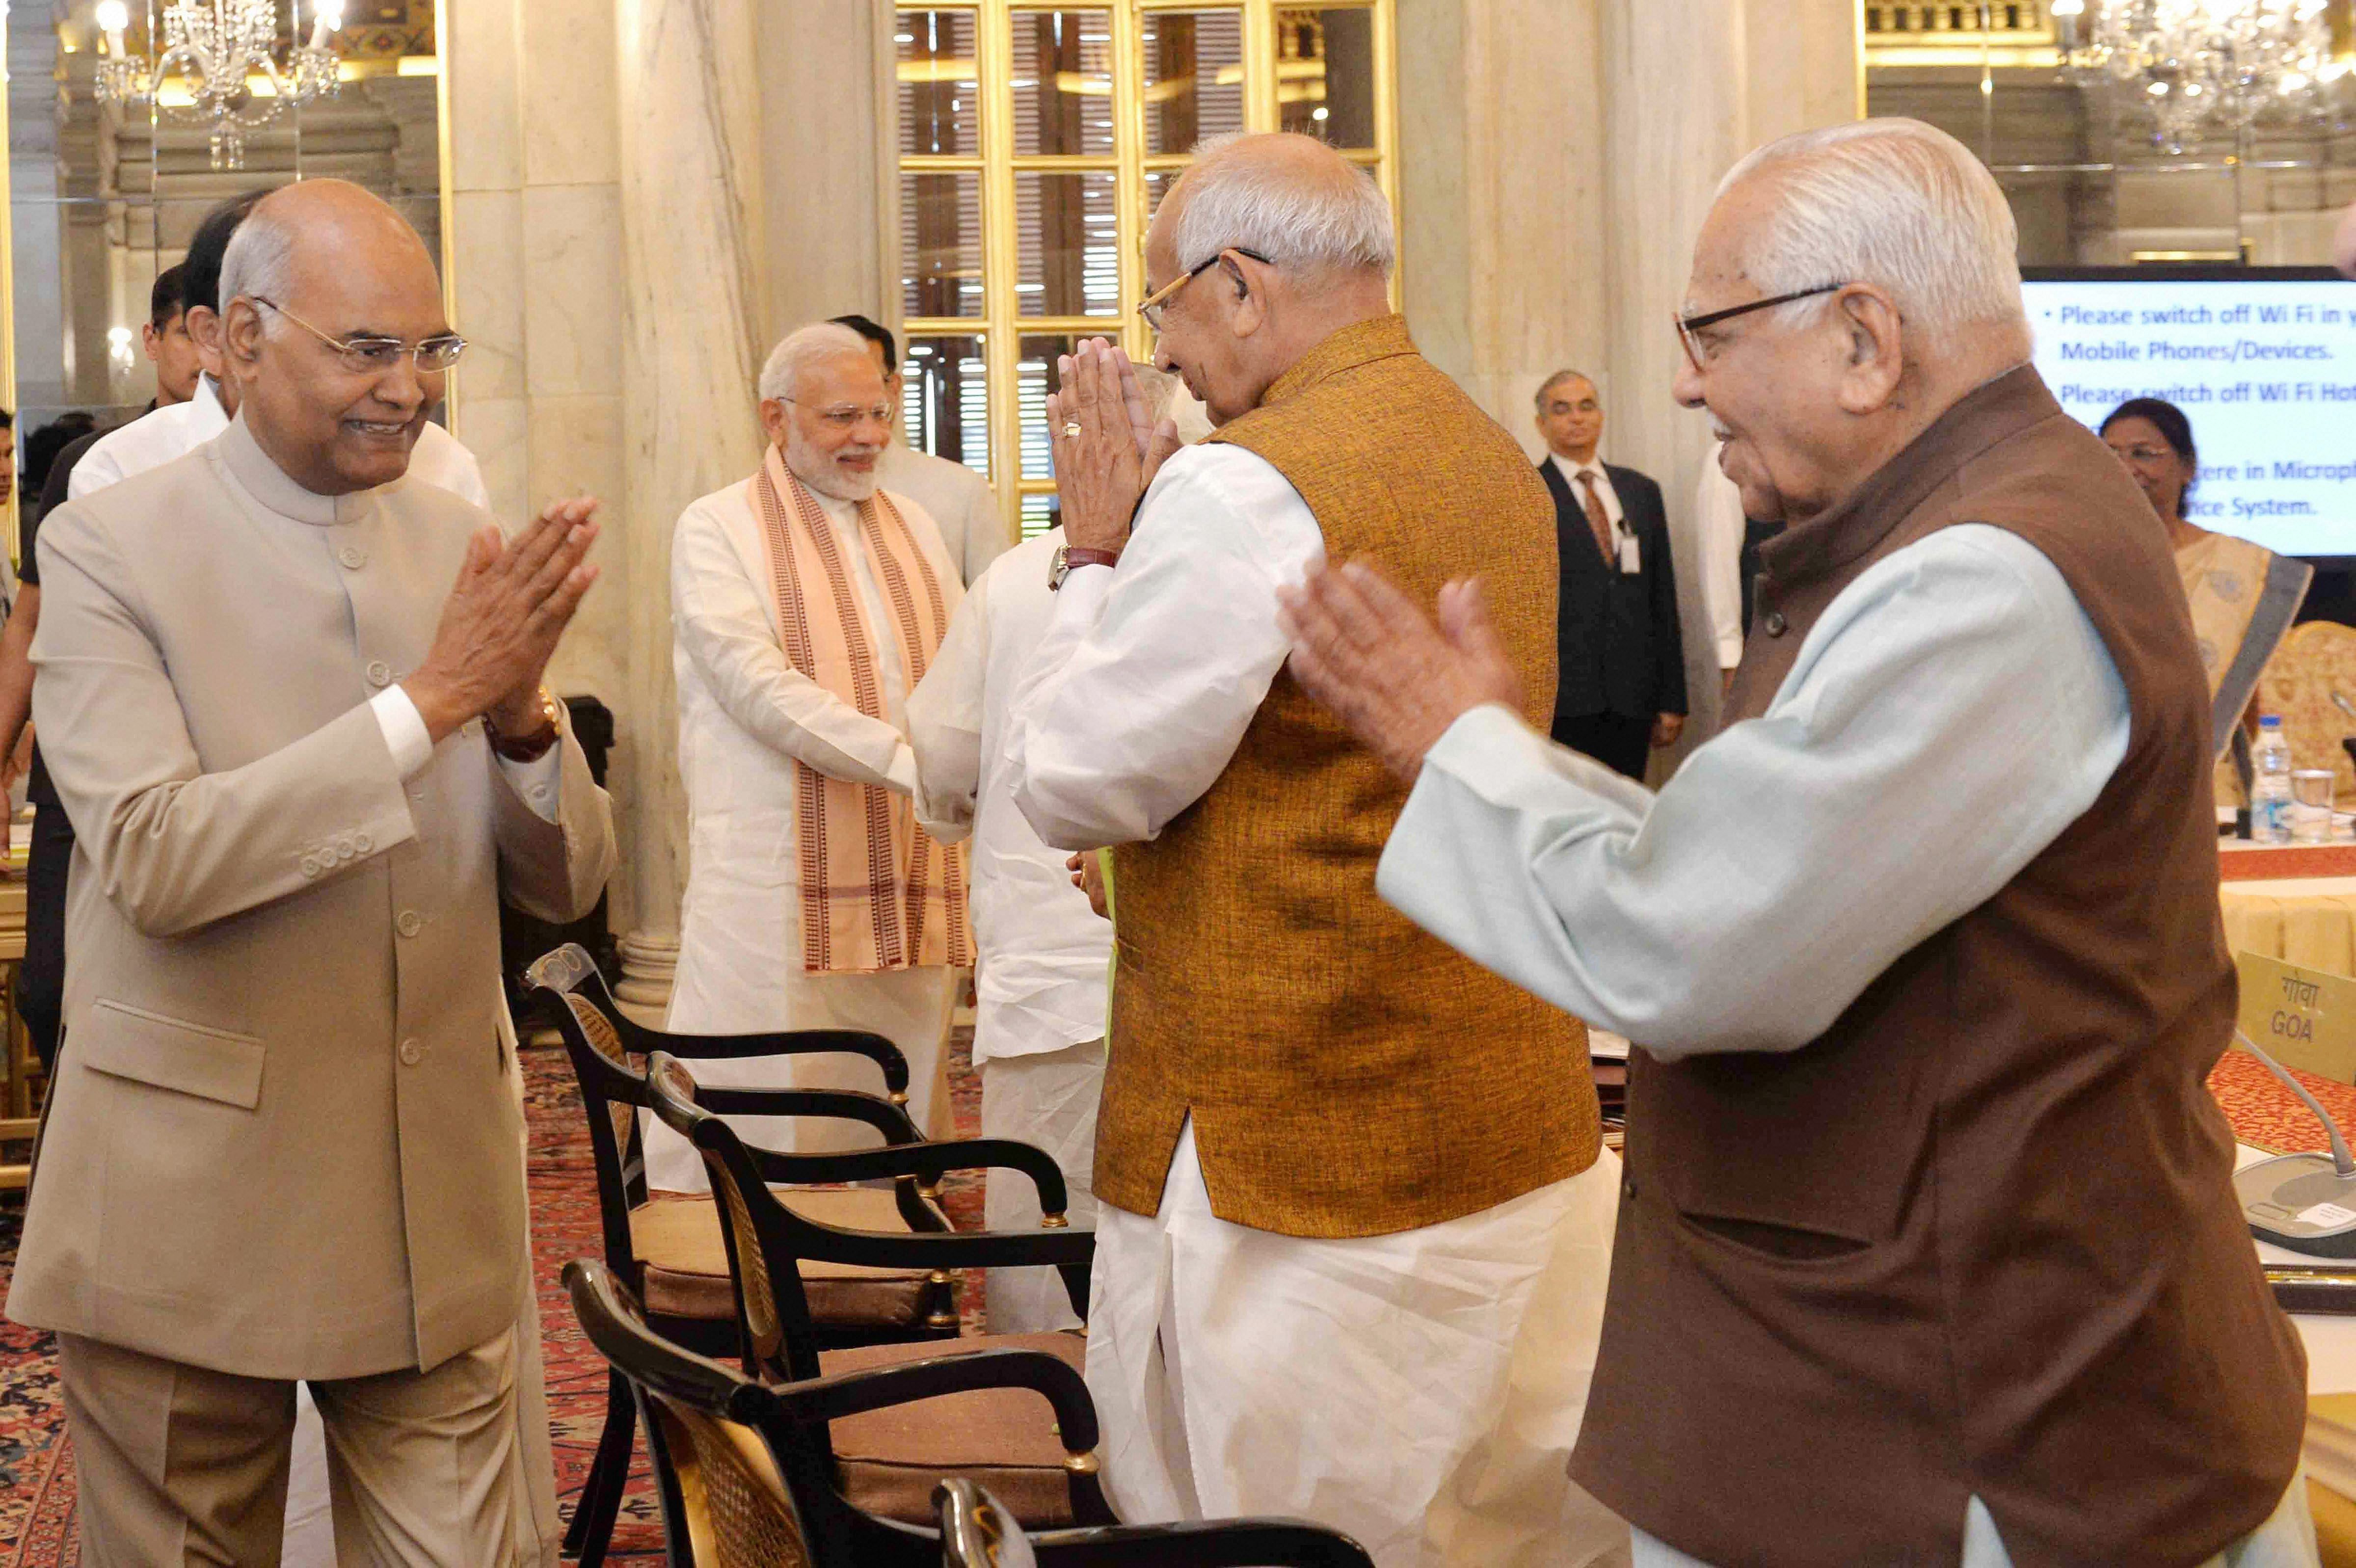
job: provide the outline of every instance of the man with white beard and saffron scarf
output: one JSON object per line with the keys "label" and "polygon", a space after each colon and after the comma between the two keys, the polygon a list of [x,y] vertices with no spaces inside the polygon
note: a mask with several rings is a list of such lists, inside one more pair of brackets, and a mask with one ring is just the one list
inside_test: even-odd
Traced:
{"label": "man with white beard and saffron scarf", "polygon": [[[876,366],[857,333],[826,323],[796,330],[776,347],[760,376],[761,418],[769,443],[755,475],[690,505],[672,539],[672,598],[682,773],[690,805],[691,865],[669,1029],[692,1034],[819,1029],[865,1029],[890,1039],[909,1060],[912,1118],[927,1125],[957,966],[971,964],[963,852],[933,840],[914,820],[915,759],[905,738],[905,699],[926,670],[962,592],[934,522],[910,500],[877,489],[874,470],[894,413]],[[699,1062],[699,1080],[716,1086],[880,1089],[874,1068],[854,1058],[831,1056]],[[809,1152],[873,1142],[873,1134],[845,1123],[734,1118],[752,1142]],[[697,1154],[659,1125],[648,1129],[648,1178],[655,1188],[701,1191],[707,1182]]]}

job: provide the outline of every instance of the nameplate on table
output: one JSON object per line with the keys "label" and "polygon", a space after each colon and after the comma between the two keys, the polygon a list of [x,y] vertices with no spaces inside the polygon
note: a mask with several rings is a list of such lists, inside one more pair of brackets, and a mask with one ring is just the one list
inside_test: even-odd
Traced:
{"label": "nameplate on table", "polygon": [[2306,968],[2249,952],[2235,955],[2241,983],[2240,1026],[2252,1040],[2279,1063],[2340,1083],[2356,1084],[2356,979]]}

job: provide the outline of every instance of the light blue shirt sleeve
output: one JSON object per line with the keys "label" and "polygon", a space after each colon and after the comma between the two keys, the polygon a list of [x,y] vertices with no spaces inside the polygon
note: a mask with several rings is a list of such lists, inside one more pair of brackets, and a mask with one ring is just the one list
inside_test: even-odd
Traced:
{"label": "light blue shirt sleeve", "polygon": [[1878,562],[1845,589],[1814,626],[1769,709],[1699,747],[1658,795],[1548,741],[1500,706],[1464,714],[1430,752],[1380,863],[1376,887],[1386,901],[1478,962],[1592,1024],[1624,1035],[1664,1061],[1709,1051],[1794,1050],[1818,1037],[1899,956],[1993,895],[2095,801],[2127,750],[2131,712],[2111,656],[2054,565],[2021,538],[1987,525],[1950,527]]}

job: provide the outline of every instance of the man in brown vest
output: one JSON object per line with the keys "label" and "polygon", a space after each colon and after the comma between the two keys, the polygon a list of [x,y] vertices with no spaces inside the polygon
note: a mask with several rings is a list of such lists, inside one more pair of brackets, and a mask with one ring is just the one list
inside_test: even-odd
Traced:
{"label": "man in brown vest", "polygon": [[1730,696],[1731,724],[1655,796],[1549,744],[1507,709],[1519,688],[1471,589],[1444,590],[1438,632],[1400,592],[1354,563],[1295,597],[1296,673],[1415,785],[1379,868],[1383,897],[1483,964],[1633,1040],[1629,1149],[1603,1351],[1574,1473],[1635,1525],[1637,1564],[2313,1564],[2315,1548],[2296,1473],[2304,1417],[2302,1349],[2268,1294],[2230,1183],[2234,1144],[2203,1080],[2229,1040],[2237,994],[2218,909],[2204,678],[2171,561],[2139,495],[2093,435],[2066,417],[2032,370],[2006,198],[1966,148],[1917,122],[1874,120],[1774,143],[1730,173],[1697,246],[1677,397],[1713,414],[1748,516],[1790,523],[1765,549],[1757,617]]}
{"label": "man in brown vest", "polygon": [[1162,335],[1158,357],[1205,402],[1217,433],[1175,456],[1174,431],[1153,425],[1132,367],[1099,341],[1064,360],[1051,416],[1068,544],[1055,561],[1055,610],[1010,708],[1009,783],[1024,816],[1055,847],[1116,847],[1118,973],[1094,1177],[1100,1210],[1087,1376],[1105,1424],[1106,1478],[1120,1509],[1139,1520],[1258,1512],[1304,1515],[1355,1533],[1384,1566],[1581,1564],[1625,1549],[1626,1531],[1567,1478],[1600,1317],[1617,1161],[1601,1154],[1582,1026],[1421,933],[1376,897],[1374,868],[1407,792],[1286,677],[1276,593],[1326,554],[1375,551],[1425,592],[1477,567],[1494,581],[1501,639],[1541,721],[1550,710],[1556,566],[1553,508],[1514,441],[1416,352],[1387,299],[1390,213],[1365,175],[1307,137],[1256,136],[1207,146],[1158,211],[1148,240],[1146,317]]}

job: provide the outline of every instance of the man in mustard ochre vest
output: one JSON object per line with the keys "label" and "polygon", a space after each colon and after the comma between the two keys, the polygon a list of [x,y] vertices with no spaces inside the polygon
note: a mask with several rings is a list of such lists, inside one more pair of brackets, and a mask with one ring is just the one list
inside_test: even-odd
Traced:
{"label": "man in mustard ochre vest", "polygon": [[1051,414],[1067,543],[1055,564],[1055,613],[1014,699],[1008,740],[1014,797],[1043,838],[1066,849],[1117,846],[1119,967],[1094,1179],[1101,1205],[1087,1377],[1104,1422],[1106,1480],[1128,1519],[1302,1515],[1356,1534],[1384,1567],[1585,1564],[1625,1550],[1626,1531],[1566,1477],[1592,1362],[1618,1161],[1601,1149],[1583,1025],[1452,953],[1380,903],[1374,868],[1407,792],[1286,677],[1276,593],[1327,554],[1373,554],[1423,592],[1477,571],[1491,582],[1500,635],[1540,723],[1552,703],[1556,572],[1553,507],[1514,441],[1417,352],[1387,301],[1390,213],[1365,175],[1307,137],[1262,135],[1210,144],[1159,209],[1148,239],[1146,317],[1162,336],[1157,359],[1205,403],[1217,433],[1178,455],[1173,427],[1153,424],[1129,362],[1099,341],[1064,359]]}
{"label": "man in mustard ochre vest", "polygon": [[1749,517],[1778,518],[1724,730],[1655,795],[1552,745],[1508,707],[1520,684],[1462,589],[1441,596],[1442,634],[1365,565],[1318,575],[1294,603],[1296,674],[1415,784],[1379,867],[1382,897],[1472,957],[1632,1040],[1629,1152],[1601,1365],[1574,1473],[1633,1523],[1635,1566],[2313,1568],[2317,1551],[2297,1471],[2306,1406],[2301,1342],[2268,1292],[2232,1181],[2235,1142],[2203,1079],[2230,1041],[2237,993],[2218,905],[2209,693],[2171,556],[2141,494],[2035,373],[2006,196],[1969,149],[1920,122],[1879,119],[1786,138],[1735,167],[1701,231],[1687,299],[1678,400],[1711,411]]}

